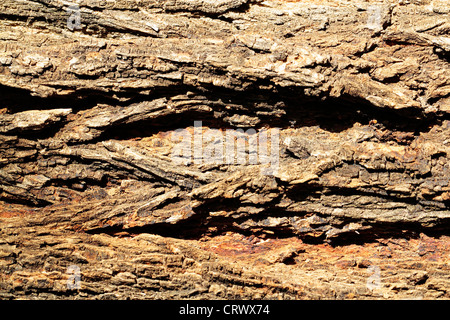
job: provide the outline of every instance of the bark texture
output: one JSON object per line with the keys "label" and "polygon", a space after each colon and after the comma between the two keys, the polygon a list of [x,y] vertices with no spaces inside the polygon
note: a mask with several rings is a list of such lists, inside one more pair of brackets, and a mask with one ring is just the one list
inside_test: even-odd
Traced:
{"label": "bark texture", "polygon": [[[73,3],[58,0],[0,1],[0,298],[126,299],[215,299],[450,298],[450,42],[450,7],[446,0],[378,1],[307,0],[303,1],[208,0],[83,0]],[[258,140],[258,149],[252,149],[255,139],[267,135],[269,141]]]}

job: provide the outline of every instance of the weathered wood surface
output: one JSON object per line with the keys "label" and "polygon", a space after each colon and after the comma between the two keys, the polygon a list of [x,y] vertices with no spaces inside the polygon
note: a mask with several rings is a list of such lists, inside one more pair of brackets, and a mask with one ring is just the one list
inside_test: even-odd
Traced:
{"label": "weathered wood surface", "polygon": [[[0,7],[0,298],[118,298],[147,299],[208,298],[282,299],[353,298],[450,298],[450,218],[450,7],[447,1],[348,1],[154,0],[78,1],[40,0],[32,1],[1,0]],[[263,155],[263,142],[251,139],[268,135],[268,155]],[[243,153],[230,153],[229,144],[247,146]],[[180,133],[195,140],[182,145]],[[183,151],[185,159],[173,157]],[[71,282],[79,271],[80,281]]]}

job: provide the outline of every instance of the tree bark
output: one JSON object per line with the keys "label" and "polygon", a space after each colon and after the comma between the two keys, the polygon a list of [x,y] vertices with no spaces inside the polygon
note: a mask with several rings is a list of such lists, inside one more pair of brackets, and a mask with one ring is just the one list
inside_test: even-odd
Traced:
{"label": "tree bark", "polygon": [[30,298],[43,299],[237,299],[450,298],[449,258],[450,202],[450,8],[446,0],[382,1],[359,1],[153,0],[78,1],[42,0],[27,1],[3,0],[0,4],[0,297],[4,299]]}

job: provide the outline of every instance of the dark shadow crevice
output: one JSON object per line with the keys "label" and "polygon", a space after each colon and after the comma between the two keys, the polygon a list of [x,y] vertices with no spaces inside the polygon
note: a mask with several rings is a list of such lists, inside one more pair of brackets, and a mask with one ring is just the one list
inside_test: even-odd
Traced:
{"label": "dark shadow crevice", "polygon": [[[279,239],[296,237],[308,244],[319,244],[328,243],[334,246],[339,246],[355,244],[360,245],[375,242],[380,239],[396,238],[415,239],[422,234],[437,238],[447,234],[450,230],[450,220],[438,221],[434,224],[427,227],[415,222],[408,222],[388,223],[343,217],[339,217],[335,223],[312,224],[313,228],[303,231],[297,229],[292,225],[266,226],[258,224],[244,228],[238,225],[250,220],[259,221],[273,217],[291,218],[296,217],[306,217],[312,214],[325,218],[329,216],[313,212],[289,212],[282,208],[276,207],[272,204],[261,206],[265,210],[255,215],[244,215],[239,217],[227,216],[210,216],[210,211],[234,211],[243,206],[238,199],[220,199],[213,201],[207,201],[199,207],[194,209],[196,213],[186,220],[180,221],[175,224],[167,223],[157,223],[138,227],[124,228],[118,225],[99,228],[86,231],[91,234],[104,233],[122,236],[124,232],[130,236],[135,236],[142,233],[149,233],[167,237],[190,240],[196,240],[223,235],[231,232],[248,236],[252,235],[261,238]],[[340,229],[351,223],[361,224],[363,228],[355,231],[348,230],[329,237],[326,232],[330,227]]]}

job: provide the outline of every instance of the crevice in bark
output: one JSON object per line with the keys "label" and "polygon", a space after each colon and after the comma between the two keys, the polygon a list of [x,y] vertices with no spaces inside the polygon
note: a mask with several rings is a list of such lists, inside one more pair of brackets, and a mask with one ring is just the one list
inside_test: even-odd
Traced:
{"label": "crevice in bark", "polygon": [[[280,239],[296,237],[309,244],[318,244],[326,242],[334,246],[357,245],[362,245],[383,239],[395,238],[416,239],[424,233],[432,237],[439,237],[447,234],[450,229],[450,219],[437,219],[428,227],[418,222],[396,222],[392,223],[376,221],[364,218],[360,219],[345,217],[336,217],[318,212],[307,211],[303,212],[294,212],[276,207],[280,199],[275,199],[264,205],[250,205],[250,207],[264,209],[257,214],[246,215],[245,210],[237,213],[238,208],[243,208],[244,204],[236,199],[216,199],[210,201],[206,201],[199,207],[194,209],[195,213],[192,217],[176,224],[166,223],[157,223],[143,226],[124,228],[120,225],[108,226],[86,230],[87,233],[94,234],[104,233],[112,235],[126,236],[134,236],[144,233],[156,234],[161,236],[181,239],[196,240],[223,235],[231,232],[248,236],[252,235],[262,238]],[[372,195],[381,199],[408,204],[417,204],[415,199],[399,199],[394,196],[386,196],[351,190],[346,191],[338,188],[331,193],[336,196]],[[301,231],[288,219],[297,218],[306,219],[315,215],[325,220],[311,224],[312,229]],[[363,228],[353,230],[349,229],[329,237],[325,226],[340,229],[353,223],[358,223]],[[272,226],[262,221],[272,218],[285,218],[286,222],[281,225]],[[211,212],[218,212],[223,211],[231,212],[225,216],[211,216]],[[310,190],[302,199],[291,197],[297,201],[302,201],[314,193]],[[256,224],[245,227],[239,226],[252,219]],[[319,192],[318,196],[329,193]],[[334,219],[331,223],[328,219]],[[343,209],[352,210],[351,208]]]}
{"label": "crevice in bark", "polygon": [[[428,228],[416,223],[386,223],[355,220],[350,218],[340,218],[340,222],[332,226],[338,228],[356,222],[370,228],[355,231],[349,230],[330,237],[320,228],[303,233],[297,231],[290,226],[281,226],[265,227],[257,226],[244,229],[237,226],[240,222],[245,222],[249,217],[236,218],[228,217],[210,217],[204,209],[200,209],[196,216],[178,224],[161,223],[124,229],[120,226],[109,226],[85,231],[90,234],[107,234],[121,237],[125,236],[134,237],[140,234],[148,233],[166,237],[189,240],[200,240],[210,237],[215,237],[230,233],[241,234],[245,236],[254,236],[264,239],[280,239],[296,237],[308,244],[316,244],[327,243],[333,246],[362,245],[386,239],[416,239],[425,234],[430,237],[438,238],[449,233],[450,227],[450,222],[443,222]],[[273,208],[269,208],[256,216],[258,220],[274,217],[298,217],[298,213],[287,212],[283,210]],[[308,233],[318,233],[314,237]],[[304,217],[312,214],[305,212]],[[220,206],[213,208],[220,211]],[[326,216],[314,213],[325,218]]]}
{"label": "crevice in bark", "polygon": [[[80,89],[73,93],[62,96],[57,95],[43,98],[35,95],[31,95],[28,90],[16,88],[0,85],[0,93],[2,96],[2,107],[6,108],[9,112],[14,113],[30,110],[44,110],[70,108],[75,112],[92,108],[98,104],[106,104],[110,105],[121,104],[127,103],[116,99],[110,94],[95,90]],[[131,93],[124,93],[123,96],[126,97]],[[66,87],[65,87],[61,89],[71,89]]]}
{"label": "crevice in bark", "polygon": [[[241,96],[235,92],[217,90],[213,92],[202,92],[201,96],[206,97],[204,104],[211,107],[212,111],[187,111],[182,114],[173,113],[152,119],[123,124],[118,124],[105,128],[103,134],[90,142],[106,140],[111,138],[120,139],[129,139],[149,136],[160,131],[181,129],[194,126],[194,121],[202,121],[203,126],[220,129],[244,129],[253,128],[257,130],[263,127],[298,128],[316,125],[330,132],[340,132],[352,127],[356,122],[366,126],[376,121],[375,127],[393,132],[410,132],[414,134],[396,142],[400,144],[409,144],[413,137],[430,130],[430,128],[445,121],[446,117],[427,116],[414,109],[406,110],[385,110],[351,99],[342,98],[321,100],[316,98],[298,97],[295,102],[292,97],[301,93],[260,93],[249,91]],[[234,124],[223,119],[230,114],[258,117],[258,124]],[[149,101],[163,97],[167,97],[164,91],[157,95],[145,96],[137,96],[126,102],[114,102],[118,105],[129,106],[135,103]],[[281,110],[284,114],[276,117],[257,114],[266,108],[270,111]],[[171,88],[171,98],[186,92],[183,88]],[[227,104],[237,106],[241,108],[230,112],[225,109]],[[380,137],[381,141],[390,141],[389,137]],[[254,107],[263,102],[266,107]],[[399,117],[406,121],[398,121]],[[84,105],[90,105],[87,101]]]}

